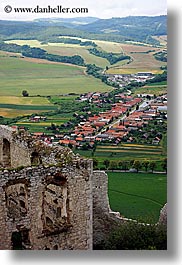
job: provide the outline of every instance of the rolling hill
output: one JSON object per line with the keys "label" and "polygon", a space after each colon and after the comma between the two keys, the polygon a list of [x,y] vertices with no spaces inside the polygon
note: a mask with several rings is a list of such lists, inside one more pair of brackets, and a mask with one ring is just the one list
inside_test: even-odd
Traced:
{"label": "rolling hill", "polygon": [[54,23],[59,24],[64,26],[68,25],[69,27],[73,27],[79,25],[84,25],[95,22],[96,21],[100,20],[99,18],[95,17],[76,17],[74,18],[45,18],[35,19],[34,21],[39,23],[43,23],[49,25],[53,24]]}
{"label": "rolling hill", "polygon": [[104,19],[100,19],[88,17],[86,18],[62,19],[63,18],[57,19],[53,18],[47,19],[41,19],[34,21],[30,22],[22,21],[6,21],[0,20],[0,40],[15,39],[36,39],[42,41],[48,41],[59,36],[69,36],[78,37],[95,40],[103,40],[119,42],[130,41],[144,42],[156,45],[161,43],[155,38],[152,36],[167,35],[167,16],[157,16],[153,17],[139,16],[131,16],[129,17],[120,18]]}
{"label": "rolling hill", "polygon": [[86,25],[81,25],[77,27],[78,29],[86,31],[91,33],[95,33],[99,34],[106,33],[118,34],[133,39],[137,39],[145,41],[150,37],[152,36],[165,35],[167,34],[167,17],[165,16],[157,16],[153,17],[141,16],[131,16],[127,17],[121,18],[101,19],[93,22]]}

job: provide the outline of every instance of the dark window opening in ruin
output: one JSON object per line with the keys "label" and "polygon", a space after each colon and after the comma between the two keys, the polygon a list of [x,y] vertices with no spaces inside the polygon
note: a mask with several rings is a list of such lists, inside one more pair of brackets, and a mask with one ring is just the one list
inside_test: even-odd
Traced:
{"label": "dark window opening in ruin", "polygon": [[58,204],[58,199],[54,199],[53,202],[56,204]]}
{"label": "dark window opening in ruin", "polygon": [[54,226],[53,225],[53,221],[48,217],[46,217],[46,225],[50,227]]}
{"label": "dark window opening in ruin", "polygon": [[25,191],[23,187],[21,187],[20,190],[20,196],[25,196]]}
{"label": "dark window opening in ruin", "polygon": [[58,245],[55,245],[53,248],[53,250],[58,250]]}
{"label": "dark window opening in ruin", "polygon": [[61,217],[61,207],[59,207],[58,206],[57,211],[56,217],[59,218]]}
{"label": "dark window opening in ruin", "polygon": [[22,229],[24,230],[13,232],[12,235],[11,239],[12,245],[12,249],[15,250],[22,250],[29,249],[30,245],[29,230],[30,229]]}
{"label": "dark window opening in ruin", "polygon": [[39,156],[38,152],[33,152],[31,155],[31,165],[35,165],[36,166],[43,163],[42,162],[40,155]]}
{"label": "dark window opening in ruin", "polygon": [[10,143],[7,139],[3,139],[3,166],[6,167],[10,167],[11,165],[10,149]]}
{"label": "dark window opening in ruin", "polygon": [[23,248],[22,233],[20,232],[13,232],[12,235],[11,239],[12,245],[12,249],[15,250],[22,250]]}
{"label": "dark window opening in ruin", "polygon": [[25,247],[30,245],[30,243],[29,230],[27,229],[25,229],[21,231],[22,241],[23,246]]}
{"label": "dark window opening in ruin", "polygon": [[27,208],[25,206],[25,202],[21,200],[20,201],[20,206],[23,208]]}
{"label": "dark window opening in ruin", "polygon": [[56,173],[54,177],[54,184],[64,185],[67,181],[65,176],[64,176],[60,173]]}
{"label": "dark window opening in ruin", "polygon": [[44,249],[46,250],[50,250],[50,247],[49,249],[46,245]]}

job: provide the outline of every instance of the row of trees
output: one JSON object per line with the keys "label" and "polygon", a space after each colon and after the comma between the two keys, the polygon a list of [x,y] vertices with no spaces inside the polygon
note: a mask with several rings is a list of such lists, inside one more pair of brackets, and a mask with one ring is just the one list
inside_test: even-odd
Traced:
{"label": "row of trees", "polygon": [[45,59],[51,61],[74,64],[81,66],[85,66],[84,59],[79,55],[68,56],[64,56],[52,54],[47,53],[44,49],[38,48],[33,47],[32,49],[29,45],[25,45],[21,46],[16,44],[7,44],[3,42],[1,43],[0,44],[0,50],[4,50],[4,51],[21,53],[22,55],[22,56],[34,58]]}
{"label": "row of trees", "polygon": [[[150,169],[151,170],[153,174],[153,172],[156,168],[157,167],[157,163],[155,161],[145,160],[142,161],[138,160],[132,160],[128,161],[128,160],[115,161],[106,159],[103,162],[104,165],[107,170],[123,170],[127,171],[132,168],[132,169],[136,170],[137,174],[139,171],[140,170],[145,170],[147,173]],[[166,158],[161,161],[161,167],[167,174],[167,158]],[[97,168],[98,166],[98,162],[95,158],[94,160],[94,167]]]}
{"label": "row of trees", "polygon": [[[82,41],[76,38],[72,38],[56,37],[58,38],[54,38],[49,41],[52,42],[57,43],[72,44],[77,44],[81,46],[88,46],[97,47],[97,44],[95,42],[91,41]],[[44,42],[43,42],[44,44],[46,43]]]}
{"label": "row of trees", "polygon": [[167,62],[167,51],[163,50],[163,51],[158,52],[154,54],[155,59],[156,59],[163,62]]}
{"label": "row of trees", "polygon": [[[96,78],[101,79],[101,81],[107,85],[114,87],[119,88],[119,85],[114,82],[108,81],[107,77],[106,76],[102,74],[102,71],[103,69],[99,67],[94,64],[89,64],[85,65],[87,66],[87,71],[86,69],[87,74],[94,76]],[[110,98],[109,96],[108,98]]]}
{"label": "row of trees", "polygon": [[104,51],[100,50],[97,49],[97,48],[94,48],[87,50],[92,54],[96,56],[104,58],[108,60],[111,65],[112,65],[118,62],[119,61],[129,59],[130,61],[131,57],[130,56],[119,53],[111,53],[113,52],[108,53]]}

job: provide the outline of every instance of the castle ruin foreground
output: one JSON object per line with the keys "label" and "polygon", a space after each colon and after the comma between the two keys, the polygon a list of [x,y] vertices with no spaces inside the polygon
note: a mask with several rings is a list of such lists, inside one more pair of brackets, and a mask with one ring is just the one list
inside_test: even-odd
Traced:
{"label": "castle ruin foreground", "polygon": [[110,211],[107,193],[107,175],[103,172],[97,171],[93,172],[92,160],[88,159],[84,159],[79,156],[74,154],[69,148],[64,148],[60,146],[51,147],[38,140],[33,139],[29,134],[1,125],[0,130],[0,228],[0,249],[4,249],[57,250],[92,250],[93,241],[93,237],[96,244],[103,240],[105,235],[113,225],[120,224],[125,221]]}

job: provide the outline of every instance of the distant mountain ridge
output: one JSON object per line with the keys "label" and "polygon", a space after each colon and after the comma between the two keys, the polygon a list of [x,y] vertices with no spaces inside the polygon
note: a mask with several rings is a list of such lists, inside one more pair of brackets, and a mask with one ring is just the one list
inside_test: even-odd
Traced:
{"label": "distant mountain ridge", "polygon": [[83,25],[92,23],[98,20],[100,20],[99,18],[95,17],[77,17],[73,18],[42,18],[36,19],[33,21],[43,23],[43,22],[46,23],[44,22],[51,23],[66,23],[75,24],[79,25],[79,24]]}
{"label": "distant mountain ridge", "polygon": [[146,16],[132,16],[124,17],[120,18],[116,17],[109,19],[100,19],[93,22],[89,23],[86,25],[79,26],[80,29],[86,30],[92,32],[96,32],[98,33],[108,28],[115,30],[122,31],[122,30],[121,26],[126,29],[134,28],[136,29],[145,28],[151,30],[152,30],[156,33],[160,32],[161,30],[165,31],[167,26],[167,17],[166,15],[162,15],[160,16],[156,16],[152,17]]}
{"label": "distant mountain ridge", "polygon": [[102,19],[93,22],[86,25],[80,25],[76,28],[92,33],[98,33],[96,34],[105,33],[120,34],[124,36],[130,37],[134,37],[138,34],[145,38],[150,35],[150,36],[157,35],[167,35],[167,18],[166,14],[161,16],[150,17],[146,16],[132,16],[120,18]]}
{"label": "distant mountain ridge", "polygon": [[78,37],[95,40],[97,39],[102,40],[119,42],[130,41],[149,43],[150,44],[157,45],[160,43],[152,36],[167,35],[167,15],[157,16],[152,17],[142,16],[133,16],[120,18],[102,19],[94,17],[61,18],[47,18],[37,19],[33,21],[6,21],[0,20],[0,40],[13,39],[37,39],[41,41],[52,41],[59,36],[69,36]]}

